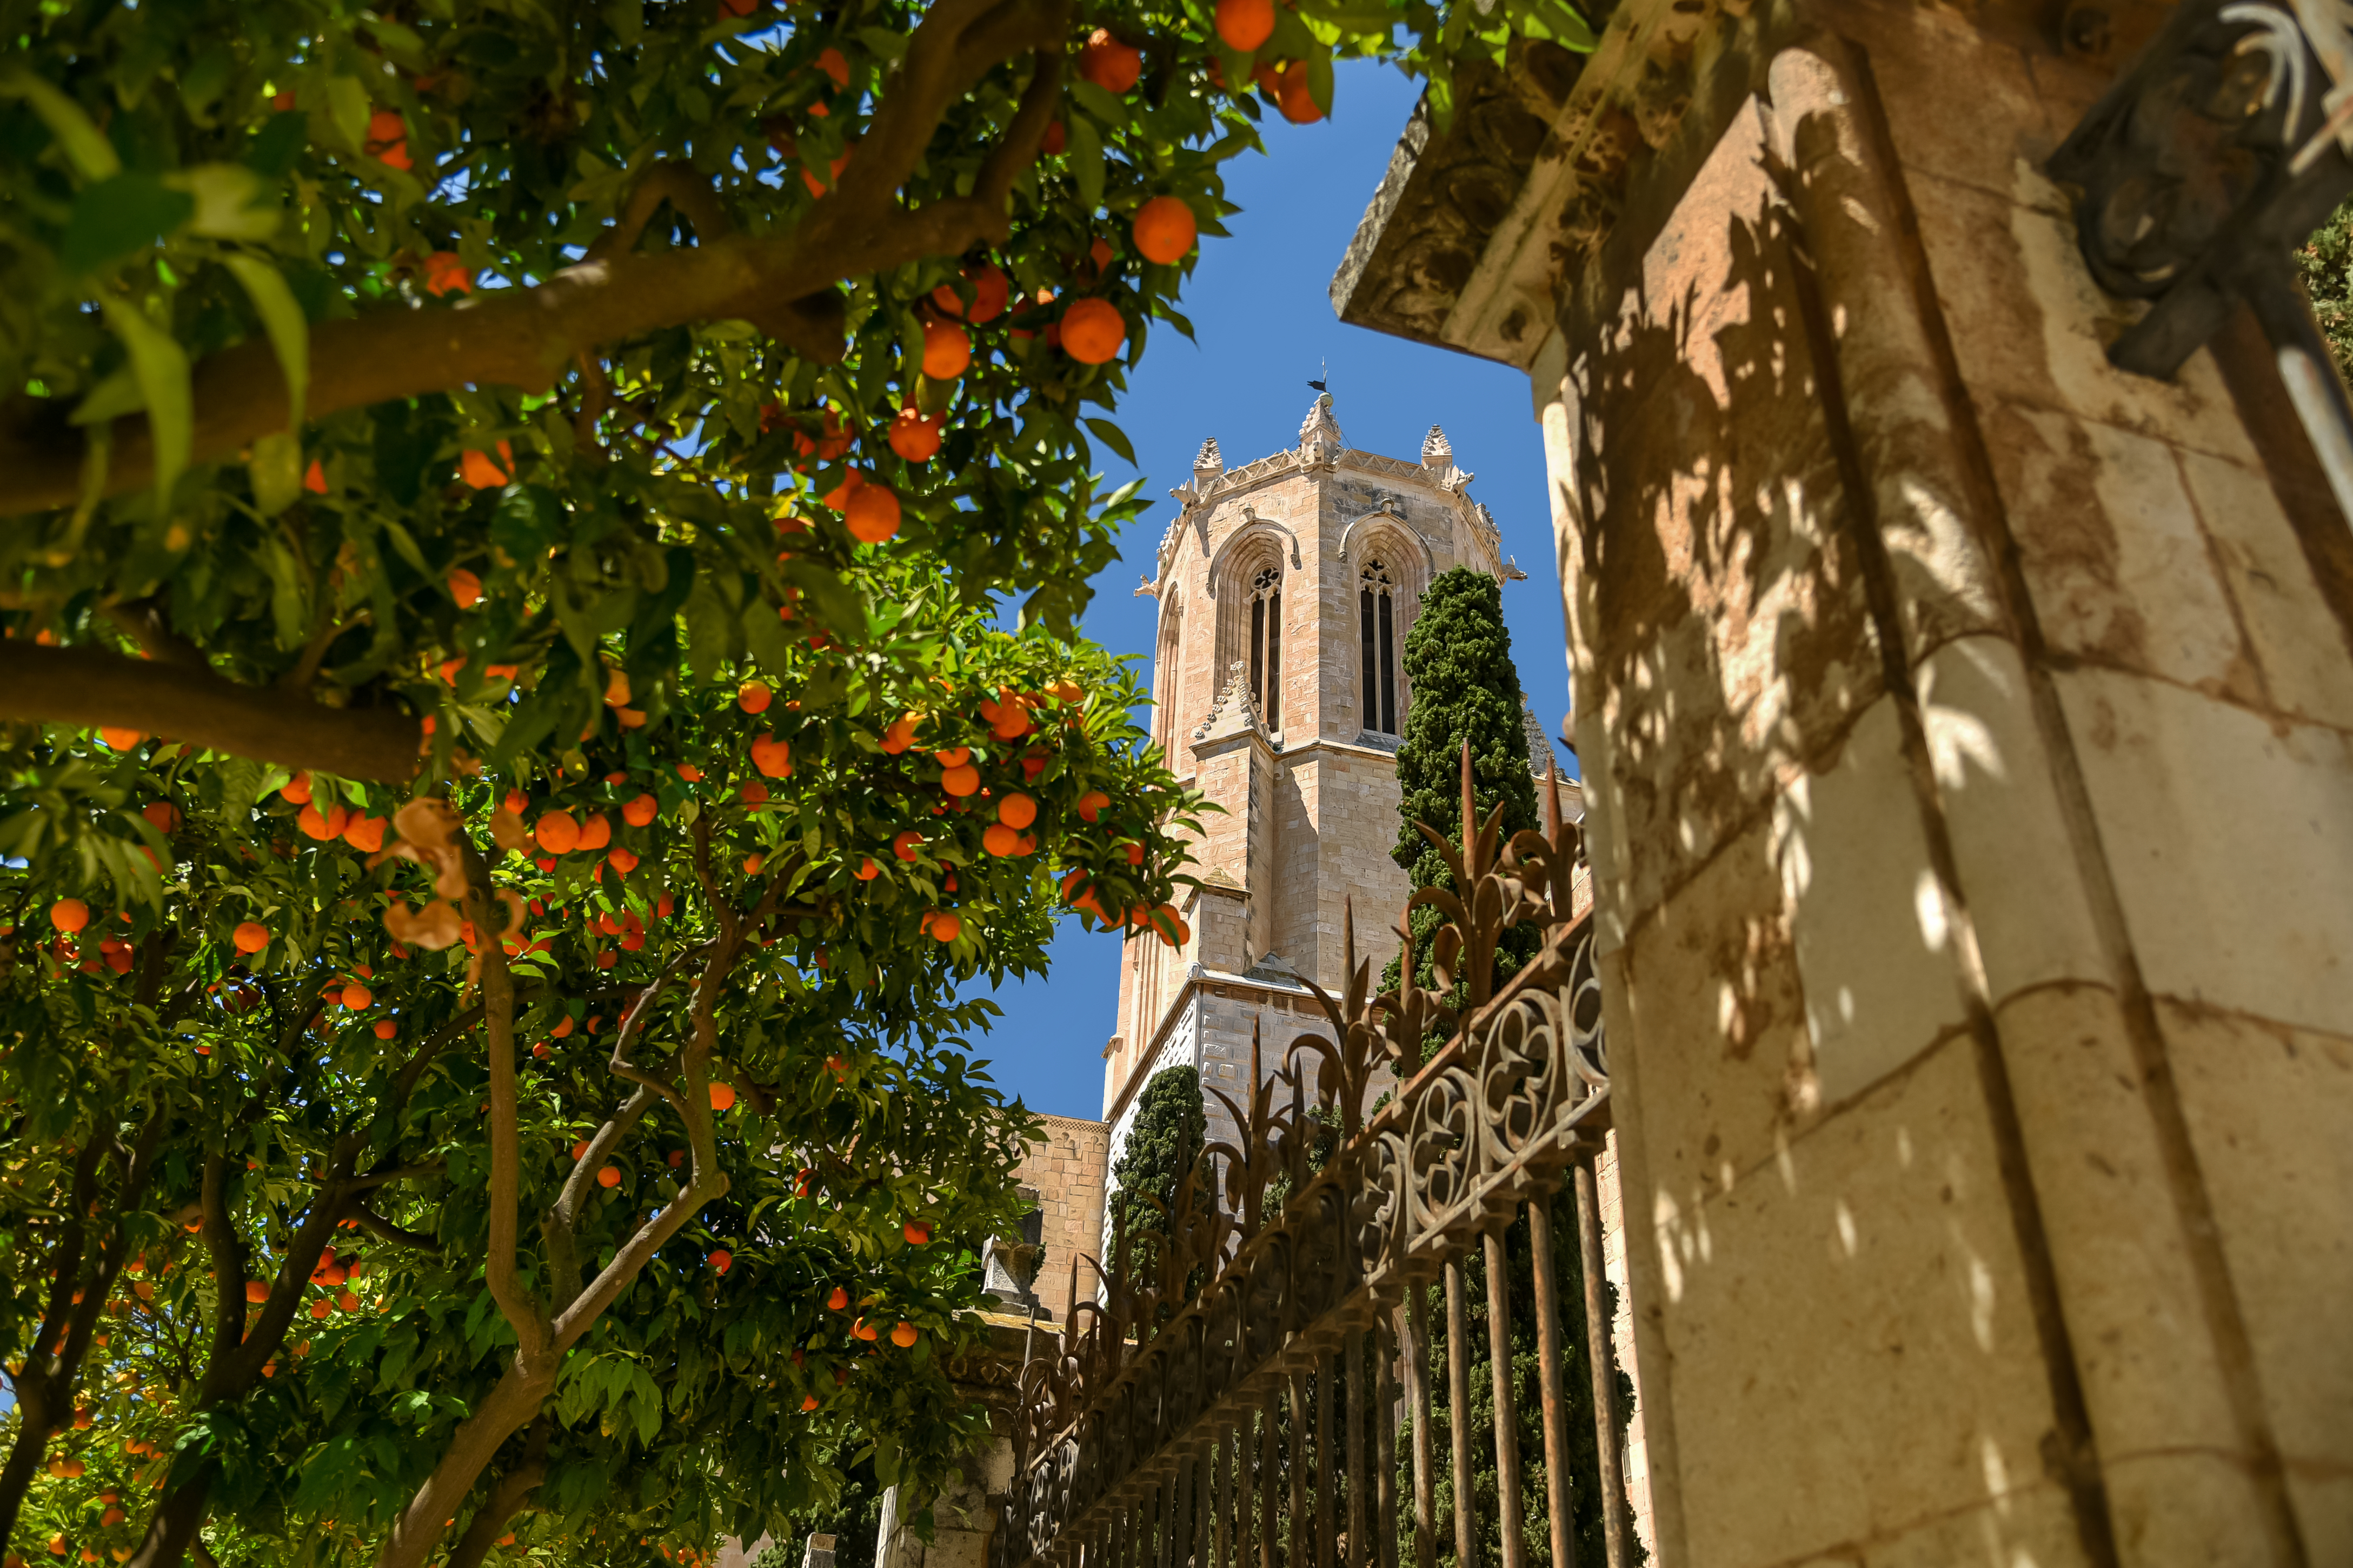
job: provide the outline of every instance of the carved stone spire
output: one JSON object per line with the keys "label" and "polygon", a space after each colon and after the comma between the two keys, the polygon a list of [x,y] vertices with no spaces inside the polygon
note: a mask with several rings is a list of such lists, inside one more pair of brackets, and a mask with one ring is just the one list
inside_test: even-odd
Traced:
{"label": "carved stone spire", "polygon": [[[1217,439],[1213,437],[1206,439],[1193,462],[1190,482],[1169,491],[1187,510],[1202,502],[1217,486],[1225,469]],[[1173,522],[1168,534],[1163,541],[1162,552],[1164,559],[1176,535]]]}
{"label": "carved stone spire", "polygon": [[1439,425],[1433,423],[1424,441],[1421,451],[1421,464],[1426,468],[1443,469],[1451,468],[1453,455],[1451,444]]}
{"label": "carved stone spire", "polygon": [[1300,433],[1300,454],[1303,461],[1312,466],[1329,466],[1345,448],[1345,441],[1333,411],[1333,400],[1328,393],[1320,393],[1303,422]]}
{"label": "carved stone spire", "polygon": [[1249,688],[1248,666],[1238,658],[1229,665],[1227,681],[1208,713],[1191,733],[1195,742],[1212,742],[1254,730],[1263,737],[1268,734]]}

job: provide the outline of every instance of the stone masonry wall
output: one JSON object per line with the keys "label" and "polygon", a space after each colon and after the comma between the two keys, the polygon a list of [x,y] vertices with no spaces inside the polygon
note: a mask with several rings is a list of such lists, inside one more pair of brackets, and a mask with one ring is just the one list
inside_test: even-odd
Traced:
{"label": "stone masonry wall", "polygon": [[2065,197],[2037,171],[2105,79],[2055,54],[2039,9],[1839,3],[1764,8],[1695,45],[1688,102],[1636,170],[1611,237],[1565,289],[1558,338],[1537,361],[1588,799],[1613,1084],[1659,1558],[1675,1568],[1868,1562],[2294,1565],[2353,1561],[2353,1339],[2340,1329],[2353,1260],[2353,647],[2311,564],[2307,491],[2276,446],[2276,374],[2228,334],[2168,384],[2115,372],[2102,352],[2129,315],[2084,272]]}
{"label": "stone masonry wall", "polygon": [[[1094,1256],[1100,1245],[1109,1155],[1109,1128],[1103,1122],[1047,1115],[1044,1141],[1032,1146],[1019,1167],[1018,1180],[1039,1193],[1043,1219],[1041,1233],[1042,1252],[1032,1291],[1059,1321],[1067,1300],[1071,1266],[1081,1255]],[[1093,1281],[1082,1266],[1079,1283],[1082,1294],[1092,1293]]]}

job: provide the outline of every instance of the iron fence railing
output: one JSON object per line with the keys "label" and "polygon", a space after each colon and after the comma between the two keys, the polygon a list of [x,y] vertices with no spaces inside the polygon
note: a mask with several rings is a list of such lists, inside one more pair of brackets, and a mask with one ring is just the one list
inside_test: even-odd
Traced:
{"label": "iron fence railing", "polygon": [[[1203,1151],[1155,1225],[1160,1237],[1134,1268],[1123,1239],[1096,1300],[1082,1299],[1075,1273],[1061,1332],[1023,1367],[1014,1419],[1015,1478],[992,1538],[993,1568],[1397,1568],[1402,1555],[1427,1568],[1447,1554],[1457,1568],[1573,1564],[1577,1498],[1570,1410],[1589,1398],[1599,1457],[1587,1458],[1611,1568],[1621,1568],[1629,1548],[1594,1156],[1607,1124],[1609,1090],[1589,920],[1573,908],[1580,841],[1550,790],[1547,832],[1523,831],[1499,848],[1498,813],[1475,830],[1466,751],[1461,848],[1430,833],[1462,893],[1422,889],[1407,907],[1435,907],[1443,921],[1430,937],[1436,989],[1417,986],[1409,931],[1398,986],[1375,997],[1349,916],[1345,996],[1314,991],[1335,1037],[1297,1040],[1270,1072],[1255,1043],[1247,1106],[1219,1093],[1240,1132]],[[1527,1382],[1540,1405],[1544,1513],[1530,1514],[1519,1437]],[[1589,1389],[1570,1386],[1574,1346],[1562,1329],[1561,1281],[1579,1271]],[[1542,939],[1500,989],[1489,983],[1505,932],[1534,926]],[[1554,1210],[1574,1202],[1580,1269],[1563,1268]],[[1471,1388],[1482,1319],[1488,1389],[1483,1412]],[[1516,1259],[1530,1299],[1513,1299]],[[1532,1377],[1524,1324],[1535,1318]],[[1368,1107],[1381,1080],[1398,1087]],[[1461,1015],[1446,1005],[1460,980]]]}

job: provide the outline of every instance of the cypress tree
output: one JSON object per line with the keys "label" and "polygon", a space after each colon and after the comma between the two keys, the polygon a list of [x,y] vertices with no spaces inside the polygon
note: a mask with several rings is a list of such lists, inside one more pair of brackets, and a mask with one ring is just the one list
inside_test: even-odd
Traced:
{"label": "cypress tree", "polygon": [[[1411,695],[1398,760],[1401,822],[1394,857],[1415,888],[1458,889],[1441,855],[1414,826],[1425,823],[1459,848],[1461,841],[1461,752],[1471,746],[1473,803],[1481,821],[1501,803],[1501,837],[1541,826],[1537,790],[1523,716],[1522,692],[1502,611],[1500,583],[1490,574],[1458,566],[1433,580],[1403,647],[1403,668]],[[1439,1561],[1455,1568],[1451,1500],[1458,1485],[1472,1491],[1481,1568],[1499,1563],[1504,1530],[1493,1438],[1495,1418],[1487,1327],[1489,1292],[1482,1250],[1474,1247],[1462,1262],[1470,1328],[1471,1476],[1447,1475],[1452,1412],[1446,1407],[1447,1329],[1441,1292],[1425,1286],[1434,1443],[1440,1468],[1435,1521]],[[1602,1561],[1603,1510],[1574,1208],[1566,1187],[1552,1202],[1556,1301],[1561,1310],[1576,1546],[1580,1565]],[[1526,1563],[1550,1565],[1531,1243],[1524,1215],[1504,1232],[1512,1305],[1512,1379],[1523,1475],[1522,1516],[1515,1524]],[[1502,933],[1493,983],[1499,985],[1536,951],[1543,933],[1530,925]],[[1434,986],[1430,942],[1442,917],[1426,907],[1412,913],[1419,984]],[[1410,1499],[1410,1429],[1398,1438],[1398,1496]],[[1630,1415],[1632,1386],[1621,1372],[1616,1380],[1619,1425]],[[1411,1559],[1410,1513],[1401,1513],[1400,1562]],[[1401,954],[1384,974],[1384,988],[1397,984]],[[1444,1042],[1424,1041],[1423,1059]]]}
{"label": "cypress tree", "polygon": [[[1150,1278],[1156,1266],[1159,1246],[1166,1234],[1163,1210],[1174,1205],[1180,1179],[1200,1156],[1206,1142],[1206,1118],[1198,1070],[1188,1066],[1168,1068],[1155,1075],[1141,1090],[1136,1117],[1122,1153],[1112,1168],[1113,1228],[1107,1265],[1117,1253],[1117,1239],[1124,1231],[1128,1244],[1128,1277],[1132,1281]],[[1158,1202],[1161,1209],[1140,1200],[1147,1195]]]}
{"label": "cypress tree", "polygon": [[[1408,872],[1412,887],[1458,890],[1441,856],[1414,826],[1425,823],[1459,847],[1461,841],[1461,754],[1465,742],[1471,745],[1473,800],[1481,820],[1502,803],[1502,837],[1540,826],[1535,778],[1524,724],[1522,694],[1495,576],[1472,568],[1456,566],[1433,579],[1403,645],[1403,668],[1410,696],[1398,757],[1401,823],[1393,859]],[[1514,973],[1540,942],[1540,931],[1529,927],[1506,932],[1497,952],[1496,984]],[[1434,984],[1429,939],[1442,920],[1435,910],[1416,909],[1410,921],[1416,942],[1418,984]],[[1396,984],[1398,964],[1394,959],[1383,978],[1384,987]]]}

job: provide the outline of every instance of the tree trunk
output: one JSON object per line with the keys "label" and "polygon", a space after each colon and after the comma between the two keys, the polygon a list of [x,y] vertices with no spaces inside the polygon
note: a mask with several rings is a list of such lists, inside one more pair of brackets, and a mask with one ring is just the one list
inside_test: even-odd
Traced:
{"label": "tree trunk", "polygon": [[539,1364],[514,1363],[454,1435],[439,1464],[398,1520],[376,1561],[376,1568],[422,1568],[475,1485],[506,1440],[536,1416],[555,1384],[558,1355],[551,1353]]}
{"label": "tree trunk", "polygon": [[149,1520],[145,1534],[127,1563],[127,1568],[168,1568],[178,1563],[196,1539],[208,1509],[210,1485],[215,1468],[208,1464],[185,1483],[169,1492]]}
{"label": "tree trunk", "polygon": [[535,1425],[520,1461],[494,1483],[450,1556],[447,1568],[480,1568],[486,1555],[530,1495],[545,1479],[544,1453],[551,1435],[548,1423],[543,1419]]}
{"label": "tree trunk", "polygon": [[55,1428],[53,1405],[47,1387],[49,1379],[33,1372],[28,1364],[14,1380],[19,1429],[5,1466],[0,1468],[0,1545],[13,1540],[23,1500],[42,1463],[47,1442]]}

